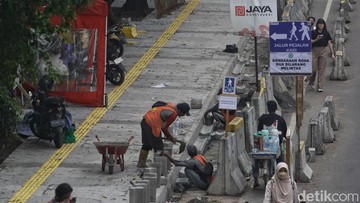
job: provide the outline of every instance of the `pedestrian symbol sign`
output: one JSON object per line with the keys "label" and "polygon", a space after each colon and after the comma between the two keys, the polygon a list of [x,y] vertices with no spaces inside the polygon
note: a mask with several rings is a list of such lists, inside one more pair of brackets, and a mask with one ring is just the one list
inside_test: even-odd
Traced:
{"label": "pedestrian symbol sign", "polygon": [[310,22],[271,22],[269,25],[270,47],[270,75],[311,75],[312,73],[311,33],[310,26]]}
{"label": "pedestrian symbol sign", "polygon": [[229,76],[225,76],[224,78],[223,89],[223,94],[235,94],[236,86],[236,78],[234,77]]}
{"label": "pedestrian symbol sign", "polygon": [[271,22],[269,27],[270,35],[270,52],[311,52],[311,37],[310,22]]}

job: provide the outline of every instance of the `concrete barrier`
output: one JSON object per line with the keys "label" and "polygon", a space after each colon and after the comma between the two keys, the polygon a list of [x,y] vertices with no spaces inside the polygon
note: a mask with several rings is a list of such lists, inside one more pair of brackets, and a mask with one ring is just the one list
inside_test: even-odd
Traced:
{"label": "concrete barrier", "polygon": [[226,139],[221,139],[219,143],[219,154],[217,168],[216,172],[215,172],[213,180],[209,186],[208,190],[207,188],[207,193],[214,195],[221,195],[226,194],[225,175],[225,153],[226,143]]}
{"label": "concrete barrier", "polygon": [[150,186],[148,190],[149,190],[150,196],[150,201],[152,202],[156,202],[156,194],[157,196],[156,192],[157,188],[156,190],[157,183],[156,185],[157,179],[157,177],[153,176],[145,176],[144,174],[143,179],[146,180],[150,181]]}
{"label": "concrete barrier", "polygon": [[[238,143],[236,138],[237,138],[235,133],[233,133],[228,138],[224,138],[227,139],[227,140],[225,148],[225,183],[225,194],[230,195],[237,195],[241,194],[244,190],[246,186],[246,181],[238,165],[238,158],[237,145]],[[236,185],[238,187],[233,187]]]}
{"label": "concrete barrier", "polygon": [[251,105],[254,106],[255,110],[255,118],[253,119],[257,120],[262,114],[266,113],[266,104],[265,89],[265,79],[262,77],[259,78],[260,82],[260,92],[255,92],[252,97],[251,100]]}
{"label": "concrete barrier", "polygon": [[[239,167],[238,161],[239,145],[238,141],[242,139],[237,137],[241,136],[237,133],[230,132],[228,137],[224,138],[220,140],[219,154],[218,163],[218,167],[214,179],[211,183],[207,191],[207,193],[214,195],[238,195],[242,193],[245,189],[247,185],[245,178]],[[240,130],[236,131],[240,133]],[[241,151],[245,151],[245,147],[244,149]]]}
{"label": "concrete barrier", "polygon": [[306,162],[306,158],[305,149],[304,141],[301,141],[300,144],[300,160],[297,160],[297,161],[301,162],[296,164],[300,164],[299,178],[298,182],[308,182],[310,181],[312,177],[313,171],[308,165]]}
{"label": "concrete barrier", "polygon": [[339,30],[335,30],[334,33],[334,46],[333,44],[334,51],[337,51],[339,46],[339,40],[342,36],[342,31],[338,29]]}
{"label": "concrete barrier", "polygon": [[243,45],[245,46],[242,52],[239,52],[237,56],[238,56],[238,60],[232,72],[234,75],[238,75],[244,72],[246,64],[248,64],[249,63],[251,54],[254,52],[254,41],[253,37],[249,37],[247,44]]}
{"label": "concrete barrier", "polygon": [[319,115],[319,121],[320,137],[322,137],[324,143],[330,143],[334,142],[335,138],[335,136],[332,127],[331,128],[330,117],[329,108],[327,107],[323,107],[320,112]]}
{"label": "concrete barrier", "polygon": [[[237,160],[237,164],[236,164],[244,176],[248,176],[251,174],[252,170],[252,163],[251,159],[248,155],[246,149],[246,144],[245,139],[246,141],[245,130],[245,119],[242,117],[238,117],[232,121],[236,120],[239,122],[234,122],[236,126],[233,126],[233,130],[234,134],[233,135],[235,138],[234,142],[235,152],[234,156],[236,156]],[[238,187],[243,187],[243,183],[236,183],[241,186]],[[242,180],[241,178],[236,178],[237,181]],[[233,122],[229,123],[232,124]],[[234,150],[234,148],[231,149]]]}
{"label": "concrete barrier", "polygon": [[[164,151],[168,153],[169,153],[170,156],[174,155],[173,154],[173,145],[175,145],[171,142],[167,141],[162,143],[164,144]],[[168,158],[167,160],[167,170],[170,170],[171,168],[171,162]]]}
{"label": "concrete barrier", "polygon": [[[309,15],[309,9],[311,5],[311,0],[295,0],[297,1],[292,0],[288,0],[282,10],[283,11],[281,15],[281,21],[285,22],[294,21],[305,21],[307,16]],[[282,9],[277,9],[280,10]]]}
{"label": "concrete barrier", "polygon": [[344,38],[345,42],[348,38],[346,32],[347,34],[347,32],[345,28],[345,19],[342,17],[338,17],[335,22],[334,29],[334,36],[336,33],[335,34],[336,30],[341,30],[341,33],[340,38]]}
{"label": "concrete barrier", "polygon": [[342,0],[340,3],[340,8],[344,8],[344,10],[348,12],[352,12],[353,11],[353,7],[351,3],[350,4],[349,0]]}
{"label": "concrete barrier", "polygon": [[309,162],[315,162],[316,153],[316,149],[312,147],[308,149],[309,151]]}
{"label": "concrete barrier", "polygon": [[340,124],[336,116],[335,105],[334,99],[333,96],[328,96],[325,98],[324,107],[328,107],[329,109],[331,124],[332,129],[334,130],[338,130],[339,128],[339,124]]}
{"label": "concrete barrier", "polygon": [[254,140],[253,136],[257,131],[257,125],[256,118],[255,113],[256,115],[255,108],[252,106],[248,107],[246,107],[240,111],[238,116],[239,116],[243,117],[244,121],[245,140],[245,148],[248,153],[250,153],[254,147]]}
{"label": "concrete barrier", "polygon": [[[247,36],[243,36],[243,40],[240,41],[237,46],[239,48],[236,60],[235,61],[235,65],[232,71],[232,74],[237,75],[243,74],[245,67],[244,69],[247,60],[249,60],[247,53],[248,52],[245,48],[247,44],[253,44],[253,38]],[[243,57],[244,56],[246,57]]]}
{"label": "concrete barrier", "polygon": [[315,154],[318,155],[323,155],[325,152],[325,146],[322,138],[320,135],[319,124],[319,119],[317,118],[311,118],[309,123],[307,139],[306,140],[306,148],[308,152],[308,148],[315,148]]}
{"label": "concrete barrier", "polygon": [[147,203],[151,201],[147,199],[148,197],[148,185],[145,183],[141,183],[135,182],[133,185],[133,187],[141,187],[143,188],[143,192],[142,197],[143,195],[143,200],[142,202],[138,201],[140,202],[138,203]]}
{"label": "concrete barrier", "polygon": [[145,199],[146,195],[144,195],[144,191],[145,191],[143,187],[131,187],[129,192],[130,202],[131,203],[145,203]]}
{"label": "concrete barrier", "polygon": [[330,80],[347,80],[348,78],[347,73],[345,69],[345,61],[347,65],[350,65],[345,54],[345,49],[344,40],[343,38],[339,38],[338,41],[335,37],[335,42],[337,49],[335,53],[335,63],[334,63],[332,71],[330,75]]}
{"label": "concrete barrier", "polygon": [[341,8],[340,11],[340,17],[343,17],[345,19],[345,23],[351,23],[351,19],[350,16],[347,11],[343,8]]}
{"label": "concrete barrier", "polygon": [[[340,38],[339,41],[339,45],[338,47],[339,51],[342,51],[343,65],[346,66],[350,66],[350,63],[347,56],[345,46],[345,40],[344,38]],[[342,68],[342,69],[339,74],[340,74],[339,77],[340,79],[345,78],[347,79],[347,75],[345,69],[346,68]]]}
{"label": "concrete barrier", "polygon": [[266,88],[266,99],[267,101],[271,100],[275,100],[274,93],[273,77],[271,76],[269,71],[264,71],[263,74],[264,78],[265,76]]}
{"label": "concrete barrier", "polygon": [[146,184],[146,193],[145,202],[148,203],[150,202],[150,181],[148,180],[136,180],[135,184],[136,183],[139,183]]}
{"label": "concrete barrier", "polygon": [[160,156],[154,156],[154,162],[156,163],[160,163],[161,165],[161,175],[167,177],[168,175],[168,159],[166,157]]}
{"label": "concrete barrier", "polygon": [[155,186],[154,184],[155,189],[160,187],[161,186],[160,183],[160,178],[159,180],[156,172],[157,169],[156,168],[152,168],[154,169],[150,171],[152,172],[145,172],[143,175],[143,177],[155,177]]}
{"label": "concrete barrier", "polygon": [[155,171],[157,175],[157,187],[160,187],[161,183],[161,164],[159,163],[150,163],[149,166],[156,169]]}
{"label": "concrete barrier", "polygon": [[292,6],[293,3],[291,4],[288,3],[284,8],[283,13],[281,17],[281,21],[285,22],[289,22],[291,21],[290,17],[290,13]]}
{"label": "concrete barrier", "polygon": [[290,15],[291,21],[298,22],[305,21],[307,16],[308,16],[308,6],[304,7],[302,4],[303,1],[302,0],[300,0],[295,1],[291,10]]}
{"label": "concrete barrier", "polygon": [[295,162],[296,158],[297,144],[298,141],[297,136],[295,132],[296,126],[296,115],[294,112],[291,117],[290,122],[288,126],[288,128],[290,139],[290,144],[292,144],[290,147],[290,155],[289,166],[290,174],[292,179],[295,180],[296,172],[296,166]]}
{"label": "concrete barrier", "polygon": [[241,171],[245,177],[250,177],[252,174],[252,161],[247,152],[245,151],[241,152],[240,152],[239,156],[238,154],[239,167]]}

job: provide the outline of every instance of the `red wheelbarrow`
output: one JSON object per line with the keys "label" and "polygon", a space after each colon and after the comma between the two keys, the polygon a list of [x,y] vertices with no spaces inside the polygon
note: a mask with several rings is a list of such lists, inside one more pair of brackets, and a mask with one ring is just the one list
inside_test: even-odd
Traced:
{"label": "red wheelbarrow", "polygon": [[124,171],[124,155],[126,152],[130,142],[134,137],[135,136],[131,136],[126,142],[101,142],[97,136],[96,137],[98,140],[98,142],[94,142],[95,147],[96,146],[97,150],[101,155],[102,153],[102,171],[105,171],[105,166],[108,165],[110,174],[113,174],[114,170],[114,166],[119,163],[121,171]]}

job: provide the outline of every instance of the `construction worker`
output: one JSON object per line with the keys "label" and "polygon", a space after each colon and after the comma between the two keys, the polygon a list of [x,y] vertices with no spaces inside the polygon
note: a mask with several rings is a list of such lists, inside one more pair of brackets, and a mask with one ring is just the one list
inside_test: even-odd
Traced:
{"label": "construction worker", "polygon": [[211,163],[206,161],[205,157],[201,155],[198,155],[198,152],[196,146],[192,145],[188,145],[187,150],[188,154],[191,158],[187,160],[181,161],[173,159],[166,151],[161,152],[161,155],[165,156],[176,166],[185,167],[185,174],[186,176],[189,180],[191,184],[203,190],[207,189],[210,183],[212,176],[213,171],[213,167]]}
{"label": "construction worker", "polygon": [[176,105],[169,102],[167,103],[158,101],[152,107],[143,117],[141,122],[142,138],[142,142],[143,144],[139,156],[139,160],[137,166],[139,168],[146,168],[146,162],[149,150],[154,149],[154,151],[163,151],[164,147],[161,135],[161,130],[166,137],[174,143],[176,140],[173,135],[169,132],[168,127],[176,120],[177,116],[181,117],[186,115],[190,116],[189,109],[190,111],[190,107],[188,103],[180,103]]}

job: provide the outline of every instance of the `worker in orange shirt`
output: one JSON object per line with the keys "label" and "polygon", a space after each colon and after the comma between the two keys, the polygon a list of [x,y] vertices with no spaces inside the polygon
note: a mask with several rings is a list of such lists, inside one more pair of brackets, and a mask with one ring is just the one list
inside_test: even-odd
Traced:
{"label": "worker in orange shirt", "polygon": [[163,151],[164,147],[161,135],[161,131],[170,140],[175,143],[175,139],[173,135],[168,130],[169,126],[174,122],[177,117],[181,117],[186,115],[190,116],[189,109],[190,111],[190,107],[188,103],[180,103],[176,105],[169,102],[168,103],[162,102],[156,102],[152,107],[143,117],[141,122],[142,138],[142,142],[143,144],[139,156],[137,167],[140,168],[146,168],[146,162],[149,151],[150,150],[154,149],[154,151]]}

